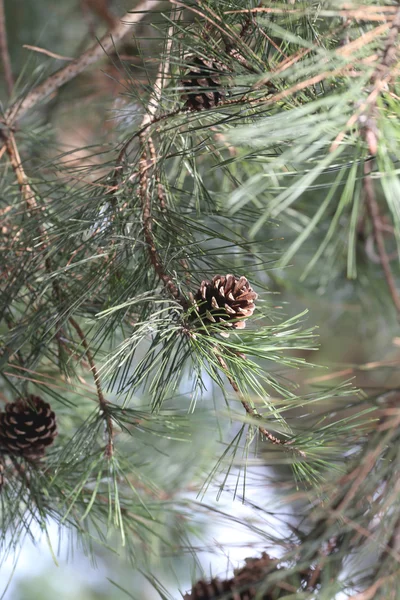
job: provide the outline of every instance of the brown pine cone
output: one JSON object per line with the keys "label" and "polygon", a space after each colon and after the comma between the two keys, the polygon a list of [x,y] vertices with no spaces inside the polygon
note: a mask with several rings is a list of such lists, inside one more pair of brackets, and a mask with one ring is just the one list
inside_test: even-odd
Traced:
{"label": "brown pine cone", "polygon": [[31,395],[6,405],[5,412],[0,413],[0,449],[11,454],[22,456],[25,458],[35,459],[44,456],[47,447],[52,444],[57,434],[57,429],[55,413],[51,409],[50,405],[38,397]]}
{"label": "brown pine cone", "polygon": [[[256,598],[260,600],[275,600],[286,597],[290,594],[293,595],[300,587],[300,581],[294,581],[292,575],[288,576],[288,582],[284,579],[268,585],[266,585],[266,579],[270,573],[275,573],[281,570],[277,566],[277,561],[271,558],[264,552],[260,558],[252,559],[246,559],[246,563],[244,567],[235,571],[234,576],[230,579],[222,580],[214,579],[209,583],[203,581],[199,581],[193,585],[191,592],[184,596],[184,600],[255,600]],[[280,571],[284,574],[284,568]]]}
{"label": "brown pine cone", "polygon": [[198,111],[211,109],[221,103],[225,96],[220,84],[218,76],[219,71],[215,63],[211,60],[207,61],[196,57],[191,60],[188,66],[190,70],[184,77],[182,83],[186,91],[183,97],[186,100],[185,105],[189,110],[194,110]]}
{"label": "brown pine cone", "polygon": [[184,596],[184,600],[212,600],[218,598],[231,599],[233,595],[229,594],[232,588],[230,580],[222,581],[214,578],[211,582],[199,581],[193,586],[191,593]]}
{"label": "brown pine cone", "polygon": [[209,322],[214,323],[222,323],[228,327],[238,329],[242,329],[246,326],[245,319],[253,314],[255,308],[254,301],[258,298],[257,293],[253,291],[246,277],[237,277],[228,273],[226,276],[216,275],[211,281],[203,280],[194,298],[195,311],[205,323]]}

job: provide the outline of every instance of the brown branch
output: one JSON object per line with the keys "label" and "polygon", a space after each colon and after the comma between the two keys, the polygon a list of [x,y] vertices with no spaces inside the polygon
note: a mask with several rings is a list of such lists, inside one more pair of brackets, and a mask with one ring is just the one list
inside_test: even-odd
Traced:
{"label": "brown branch", "polygon": [[400,298],[390,266],[390,260],[386,252],[383,234],[380,224],[381,221],[379,211],[379,206],[375,196],[374,184],[371,177],[372,165],[371,161],[365,163],[364,168],[364,177],[363,184],[366,204],[368,213],[372,224],[373,232],[380,260],[387,284],[394,304],[400,315]]}
{"label": "brown branch", "polygon": [[[159,203],[160,208],[162,212],[166,212],[166,206],[164,188],[162,183],[159,177],[157,171],[155,176],[157,187],[157,195]],[[157,159],[157,155],[153,140],[150,136],[147,141],[148,145],[150,158],[152,163],[152,166],[156,167]]]}
{"label": "brown branch", "polygon": [[182,302],[181,295],[178,288],[170,276],[166,273],[157,251],[153,234],[153,222],[151,210],[151,199],[148,190],[148,183],[146,166],[147,162],[146,140],[142,134],[139,140],[142,146],[141,157],[139,161],[139,195],[141,200],[142,206],[143,226],[144,234],[150,261],[157,275],[164,285],[174,298]]}
{"label": "brown branch", "polygon": [[80,339],[90,366],[90,369],[92,373],[96,387],[100,407],[103,412],[105,419],[108,439],[105,453],[107,457],[111,457],[113,453],[113,434],[114,436],[112,419],[108,410],[108,403],[103,394],[100,377],[84,333],[79,325],[71,315],[69,318],[69,322],[77,333]]}
{"label": "brown branch", "polygon": [[34,88],[22,99],[16,102],[6,111],[5,118],[6,123],[10,125],[17,119],[22,118],[29,110],[37,105],[63,85],[73,79],[88,67],[96,62],[106,54],[112,51],[115,45],[129,33],[135,24],[139,23],[146,15],[150,11],[160,4],[161,0],[144,0],[135,7],[135,11],[126,13],[98,42],[70,64],[62,68],[49,77],[43,82]]}
{"label": "brown branch", "polygon": [[[229,382],[231,386],[238,396],[243,407],[248,415],[258,419],[262,417],[255,407],[251,406],[244,397],[237,384],[230,372],[224,358],[219,353],[216,348],[216,358]],[[258,429],[261,434],[272,443],[276,445],[279,445],[296,452],[304,457],[306,456],[304,452],[294,447],[292,447],[285,441],[273,435],[264,427],[260,425]]]}
{"label": "brown branch", "polygon": [[386,41],[382,54],[382,56],[372,77],[373,84],[376,84],[387,75],[387,73],[395,62],[397,55],[396,43],[400,30],[400,7],[391,7],[396,11],[391,25],[390,26],[389,34]]}
{"label": "brown branch", "polygon": [[31,50],[35,52],[44,54],[50,57],[58,60],[67,61],[71,61],[75,60],[71,57],[64,56],[53,52],[44,48],[39,47],[26,44],[25,43],[22,47],[26,49]]}
{"label": "brown branch", "polygon": [[[182,109],[157,117],[154,116],[158,108],[165,79],[168,73],[170,61],[169,54],[172,43],[171,26],[168,32],[168,39],[166,51],[167,57],[165,61],[161,61],[155,81],[153,85],[153,95],[150,99],[146,114],[142,120],[139,130],[132,135],[123,145],[118,155],[114,170],[112,191],[119,188],[117,181],[119,176],[123,169],[122,162],[131,143],[138,137],[140,141],[141,135],[145,133],[149,126],[158,121],[179,113]],[[156,164],[156,151],[151,137],[149,136],[147,140],[150,155],[152,162],[152,166]],[[165,201],[163,188],[161,182],[157,180],[159,201],[163,211],[165,207]],[[146,169],[150,168],[147,164]]]}
{"label": "brown branch", "polygon": [[[379,61],[370,79],[373,89],[369,96],[371,100],[367,111],[362,115],[365,126],[362,131],[364,139],[372,156],[376,155],[378,148],[378,130],[376,125],[377,111],[377,102],[379,95],[390,81],[393,76],[392,66],[397,62],[397,49],[396,45],[400,31],[400,7],[398,7],[393,20]],[[372,161],[364,162],[364,174],[363,187],[368,214],[372,225],[373,234],[378,252],[379,258],[396,311],[400,314],[400,296],[396,286],[390,265],[390,259],[386,251],[378,204],[375,193],[374,183],[371,176],[372,168]]]}
{"label": "brown branch", "polygon": [[[366,123],[363,131],[363,135],[372,156],[377,153],[377,133],[374,119],[376,111],[376,106],[379,95],[386,87],[394,75],[392,68],[397,56],[396,47],[396,43],[400,30],[400,7],[389,7],[396,12],[391,24],[387,23],[378,27],[345,46],[336,52],[347,55],[355,51],[354,44],[365,45],[370,40],[382,34],[385,30],[389,28],[389,32],[381,55],[368,83],[368,87],[372,87],[365,101],[359,106],[357,111],[353,114],[347,122],[345,128],[338,135],[331,146],[331,151],[335,150],[344,138],[347,131],[357,123]],[[369,35],[369,40],[365,39]]]}
{"label": "brown branch", "polygon": [[[348,121],[344,130],[340,132],[332,144],[331,151],[335,150],[344,138],[346,132],[358,122],[362,125],[360,132],[372,157],[376,156],[378,149],[378,129],[376,124],[377,114],[377,103],[379,96],[394,76],[393,67],[397,60],[397,50],[396,46],[400,31],[400,7],[390,7],[391,11],[395,11],[383,49],[376,66],[367,84],[372,87],[366,99]],[[390,266],[390,258],[386,251],[379,210],[379,206],[376,198],[373,180],[371,176],[372,168],[372,161],[364,162],[364,170],[363,189],[368,215],[372,224],[373,236],[377,247],[379,259],[396,310],[400,315],[400,298]]]}
{"label": "brown branch", "polygon": [[4,6],[4,0],[0,0],[0,50],[1,60],[3,67],[4,75],[6,83],[9,96],[11,96],[14,86],[14,80],[12,72],[10,57],[8,49],[6,24]]}
{"label": "brown branch", "polygon": [[0,137],[2,137],[5,145],[6,151],[9,157],[12,168],[15,174],[20,190],[25,201],[29,216],[32,216],[30,211],[38,210],[38,206],[36,201],[35,194],[24,171],[23,167],[14,135],[12,131],[9,131],[7,135],[4,131],[0,131]]}
{"label": "brown branch", "polygon": [[[395,6],[379,6],[375,7],[371,6],[361,6],[356,9],[330,10],[323,10],[319,11],[319,16],[334,17],[351,18],[364,21],[367,20],[373,21],[378,20],[385,20],[390,19],[390,13],[397,11]],[[269,8],[255,7],[257,8],[252,8],[237,10],[224,11],[224,14],[241,14],[256,13],[279,14],[285,15],[289,14],[306,15],[309,11],[302,9]]]}
{"label": "brown branch", "polygon": [[[171,295],[184,307],[186,307],[186,302],[181,296],[179,289],[171,277],[167,274],[164,266],[158,254],[153,233],[153,222],[151,206],[151,199],[148,187],[148,154],[152,165],[156,165],[156,150],[151,136],[146,137],[145,133],[147,129],[154,121],[156,112],[160,103],[162,91],[165,79],[169,69],[169,54],[172,43],[172,35],[171,26],[168,33],[169,37],[166,48],[166,60],[161,62],[155,82],[153,86],[153,94],[150,100],[147,112],[142,121],[138,134],[140,147],[139,172],[139,195],[142,205],[143,229],[150,261],[157,275]],[[164,190],[161,182],[156,175],[157,192],[160,208],[163,212],[166,209]],[[125,152],[131,140],[128,140],[128,143],[124,145],[122,151]]]}

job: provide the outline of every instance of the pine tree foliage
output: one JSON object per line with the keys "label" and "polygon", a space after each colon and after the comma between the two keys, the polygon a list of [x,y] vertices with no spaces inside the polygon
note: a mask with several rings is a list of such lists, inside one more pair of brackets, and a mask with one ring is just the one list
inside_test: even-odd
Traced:
{"label": "pine tree foliage", "polygon": [[[37,524],[45,533],[52,519],[91,555],[99,543],[108,548],[123,545],[132,561],[142,569],[162,598],[169,597],[147,563],[151,555],[194,552],[202,521],[219,511],[200,500],[207,490],[227,491],[249,503],[245,492],[259,468],[267,463],[274,470],[273,484],[280,501],[294,510],[283,531],[274,532],[268,505],[258,507],[265,527],[247,524],[264,547],[279,554],[257,578],[254,595],[241,583],[240,598],[395,598],[398,566],[397,438],[399,434],[397,392],[358,390],[348,381],[330,387],[298,385],[298,371],[310,369],[305,359],[318,345],[317,332],[306,323],[306,313],[286,314],[272,289],[290,281],[283,267],[293,263],[313,282],[360,278],[362,283],[383,279],[394,308],[400,311],[396,281],[400,238],[398,191],[398,47],[400,12],[398,2],[207,0],[195,2],[154,2],[141,2],[125,16],[133,32],[140,66],[132,70],[122,55],[120,20],[110,20],[108,34],[59,71],[25,71],[14,86],[4,49],[2,61],[10,95],[2,113],[0,135],[1,177],[0,334],[1,398],[5,405],[33,394],[50,403],[60,432],[54,445],[37,461],[2,446],[0,472],[1,557],[14,553]],[[64,85],[100,58],[117,68],[122,102],[100,142],[83,148],[85,161],[59,147],[48,113],[51,102],[63,102]],[[215,305],[200,306],[206,283],[230,277],[244,278],[257,294],[255,312],[215,319]],[[204,583],[208,598],[233,597],[229,586]],[[223,402],[206,402],[219,394]],[[232,473],[238,476],[231,490]]]}

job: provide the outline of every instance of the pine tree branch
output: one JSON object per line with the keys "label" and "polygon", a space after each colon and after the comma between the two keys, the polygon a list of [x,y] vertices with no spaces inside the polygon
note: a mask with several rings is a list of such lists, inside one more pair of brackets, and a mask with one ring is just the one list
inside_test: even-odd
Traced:
{"label": "pine tree branch", "polygon": [[[149,255],[150,261],[157,275],[171,295],[180,302],[182,306],[187,306],[178,288],[166,271],[160,259],[157,251],[153,233],[153,221],[151,207],[151,200],[148,190],[148,175],[147,160],[148,153],[153,166],[156,162],[156,153],[154,143],[151,135],[146,138],[145,133],[148,126],[152,124],[161,99],[163,87],[169,68],[170,61],[169,56],[172,43],[172,32],[170,27],[168,34],[168,40],[166,48],[166,60],[161,62],[155,82],[153,86],[153,95],[151,96],[147,111],[141,123],[139,130],[139,143],[141,148],[141,152],[139,160],[139,194],[142,203],[143,229]],[[157,179],[157,193],[161,211],[166,211],[166,206],[164,192],[161,182]],[[125,144],[122,150],[125,152],[128,146]],[[131,140],[127,140],[129,145]]]}
{"label": "pine tree branch", "polygon": [[340,132],[334,141],[331,146],[331,151],[335,150],[345,137],[347,131],[358,122],[365,124],[363,135],[370,151],[371,155],[375,155],[377,151],[377,137],[375,120],[376,114],[376,106],[379,95],[386,87],[390,81],[393,75],[392,68],[397,56],[396,43],[400,30],[400,7],[389,7],[396,12],[391,24],[387,23],[378,27],[364,35],[360,38],[340,49],[339,52],[346,55],[349,51],[354,51],[354,44],[368,43],[367,37],[376,37],[384,32],[389,27],[389,32],[384,47],[383,51],[373,72],[368,83],[372,87],[365,101],[361,103],[357,110],[349,119],[344,130]]}
{"label": "pine tree branch", "polygon": [[[201,0],[199,0],[198,4],[205,11],[203,12],[191,5],[184,4],[184,3],[177,0],[168,0],[173,4],[183,9],[189,10],[207,21],[220,32],[224,40],[229,40],[228,45],[232,43],[235,47],[240,49],[243,45],[243,42],[239,34],[237,33],[213,11],[208,3],[203,5]],[[252,55],[253,60],[257,63],[259,63],[259,58],[252,48],[246,46],[246,50]],[[254,69],[249,64],[251,72]],[[244,11],[248,13],[250,11]]]}
{"label": "pine tree branch", "polygon": [[90,366],[90,369],[92,373],[96,387],[100,407],[104,415],[106,424],[108,441],[106,446],[105,455],[109,458],[113,455],[113,422],[108,410],[108,403],[104,396],[101,385],[101,381],[87,341],[84,333],[79,325],[73,317],[69,317],[69,322],[77,333],[80,339]]}
{"label": "pine tree branch", "polygon": [[[372,6],[367,5],[356,8],[347,8],[336,10],[319,10],[319,16],[323,16],[340,17],[348,19],[366,20],[373,21],[385,21],[391,18],[391,13],[396,11],[396,6]],[[256,7],[252,8],[224,11],[224,14],[247,14],[251,13],[278,14],[284,15],[293,14],[300,16],[307,14],[309,11],[302,9],[297,9]]]}
{"label": "pine tree branch", "polygon": [[389,32],[381,58],[373,75],[372,80],[375,85],[381,88],[382,87],[381,82],[390,74],[391,68],[396,61],[397,53],[396,43],[400,30],[400,6],[398,7],[391,7],[395,13]]}
{"label": "pine tree branch", "polygon": [[400,315],[400,298],[390,266],[390,259],[386,251],[383,234],[380,224],[381,222],[378,203],[375,196],[374,184],[371,176],[372,168],[372,164],[371,161],[365,163],[363,185],[367,210],[372,224],[373,232],[380,260],[387,284],[396,310]]}
{"label": "pine tree branch", "polygon": [[[156,180],[157,190],[157,195],[159,203],[160,209],[162,212],[166,212],[166,205],[164,189],[162,184],[159,178],[157,172],[155,176]],[[157,162],[157,152],[153,140],[150,136],[147,141],[149,152],[150,159],[154,168]]]}
{"label": "pine tree branch", "polygon": [[178,288],[166,271],[159,257],[156,246],[153,233],[153,221],[151,207],[151,199],[148,190],[148,181],[146,165],[147,165],[147,159],[146,140],[143,134],[139,138],[142,149],[139,161],[139,194],[142,205],[143,229],[150,261],[157,275],[164,285],[174,298],[182,303],[183,301]]}
{"label": "pine tree branch", "polygon": [[71,61],[75,60],[72,57],[64,56],[41,47],[25,44],[24,43],[23,48],[39,53],[44,54],[49,57],[54,58],[57,60],[66,61]]}
{"label": "pine tree branch", "polygon": [[[362,134],[371,155],[375,156],[378,149],[378,131],[376,122],[377,116],[377,102],[379,95],[385,88],[393,76],[393,67],[397,59],[397,42],[400,31],[400,7],[398,7],[395,14],[381,55],[377,65],[370,79],[373,88],[369,95],[363,112],[358,118],[360,122],[365,123]],[[390,259],[386,251],[382,229],[378,203],[376,199],[374,185],[371,175],[372,169],[372,161],[364,162],[364,175],[363,186],[367,210],[372,224],[373,234],[376,244],[380,261],[393,302],[398,313],[400,314],[400,298],[390,266]]]}
{"label": "pine tree branch", "polygon": [[4,4],[4,0],[0,0],[0,50],[1,60],[3,67],[4,75],[6,83],[9,96],[11,96],[14,86],[14,81],[8,47],[7,36],[6,22],[5,17]]}
{"label": "pine tree branch", "polygon": [[35,194],[24,171],[15,137],[11,129],[7,134],[3,131],[0,130],[0,136],[4,142],[6,150],[10,160],[11,166],[15,174],[19,188],[25,201],[28,212],[28,216],[33,217],[32,212],[38,210]]}
{"label": "pine tree branch", "polygon": [[[160,103],[162,92],[169,69],[170,63],[170,52],[173,40],[172,36],[173,30],[173,25],[168,29],[166,49],[165,52],[166,57],[164,61],[161,61],[154,85],[153,86],[153,96],[151,97],[147,112],[141,124],[141,128],[152,121]],[[165,197],[163,187],[157,176],[156,182],[159,202],[162,211],[166,210]],[[154,167],[156,164],[156,152],[153,140],[150,136],[147,140],[150,158],[152,160]],[[175,19],[175,15],[173,15],[173,19]],[[143,145],[143,138],[142,140],[142,147]]]}
{"label": "pine tree branch", "polygon": [[[232,375],[229,370],[225,360],[223,359],[216,347],[216,358],[229,382],[231,386],[238,396],[243,407],[248,415],[254,418],[262,418],[262,415],[259,414],[256,408],[252,407],[245,399]],[[288,443],[272,434],[263,426],[258,426],[259,432],[269,441],[274,444],[282,446],[295,452],[303,457],[307,456],[304,452],[294,447],[289,446]]]}
{"label": "pine tree branch", "polygon": [[5,113],[5,121],[9,127],[18,119],[22,118],[29,110],[37,105],[62,86],[73,79],[88,67],[96,62],[106,54],[112,51],[115,45],[129,33],[133,26],[140,22],[146,15],[149,12],[162,2],[160,0],[144,0],[135,7],[135,12],[127,12],[98,42],[70,64],[62,68],[34,88],[23,98],[14,103]]}
{"label": "pine tree branch", "polygon": [[[23,167],[15,137],[12,131],[8,131],[8,136],[4,131],[0,131],[0,136],[4,140],[7,153],[21,192],[25,200],[28,213],[32,217],[32,212],[40,210],[35,194],[30,184]],[[107,410],[107,402],[104,397],[101,386],[100,378],[83,331],[73,317],[69,316],[68,321],[75,330],[80,338],[86,354],[95,383],[100,407],[103,412],[105,417],[108,435],[108,442],[106,448],[106,456],[111,457],[113,449],[113,431],[112,420]],[[47,233],[44,227],[39,224],[38,229],[39,236],[42,242],[42,248],[49,246],[49,242]],[[62,302],[62,294],[57,281],[53,278],[52,283],[55,298],[58,302]],[[44,260],[47,273],[52,273],[52,266],[49,257]],[[56,334],[58,345],[62,344],[61,336],[62,330]]]}

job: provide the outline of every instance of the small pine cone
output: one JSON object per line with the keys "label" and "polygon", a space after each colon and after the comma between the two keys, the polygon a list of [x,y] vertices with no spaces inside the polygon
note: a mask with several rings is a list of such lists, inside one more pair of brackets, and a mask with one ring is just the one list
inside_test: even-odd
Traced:
{"label": "small pine cone", "polygon": [[182,83],[186,90],[186,94],[182,97],[186,100],[185,105],[189,110],[194,110],[198,111],[207,110],[217,106],[223,101],[225,94],[221,88],[220,81],[217,74],[219,70],[214,62],[210,60],[208,62],[197,57],[192,60],[188,66],[190,70],[185,76]]}
{"label": "small pine cone", "polygon": [[272,559],[264,552],[261,557],[256,559],[251,558],[246,560],[246,564],[242,569],[235,570],[234,575],[231,579],[224,580],[214,579],[209,583],[202,581],[198,581],[192,588],[191,593],[185,595],[183,600],[255,600],[256,598],[260,600],[276,600],[287,596],[289,592],[294,593],[297,588],[291,585],[286,585],[279,582],[265,587],[265,578],[272,572],[277,572],[276,560]]}
{"label": "small pine cone", "polygon": [[0,413],[0,449],[11,454],[22,456],[25,458],[36,459],[44,456],[47,447],[52,444],[57,434],[57,429],[55,413],[51,409],[50,405],[38,397],[31,395],[26,398],[21,399],[6,405],[5,412]]}
{"label": "small pine cone", "polygon": [[258,298],[257,293],[253,291],[246,277],[236,277],[228,273],[226,276],[216,275],[211,282],[207,280],[203,280],[194,298],[194,303],[196,308],[196,312],[204,322],[218,323],[222,323],[229,327],[240,329],[245,328],[245,319],[253,314],[255,308],[254,301]]}
{"label": "small pine cone", "polygon": [[191,593],[185,595],[183,600],[212,600],[222,598],[225,600],[229,600],[234,597],[230,594],[232,588],[230,580],[222,581],[214,578],[211,582],[199,581],[193,585]]}
{"label": "small pine cone", "polygon": [[[232,586],[235,591],[242,591],[241,600],[245,598],[254,598],[259,597],[258,590],[259,586],[263,584],[266,577],[269,573],[276,570],[276,561],[270,558],[268,554],[264,553],[260,558],[249,558],[245,559],[245,566],[240,569],[235,570],[234,576],[232,580]],[[280,598],[279,586],[276,586],[274,594],[270,594],[271,588],[265,589],[261,599],[265,600]]]}

